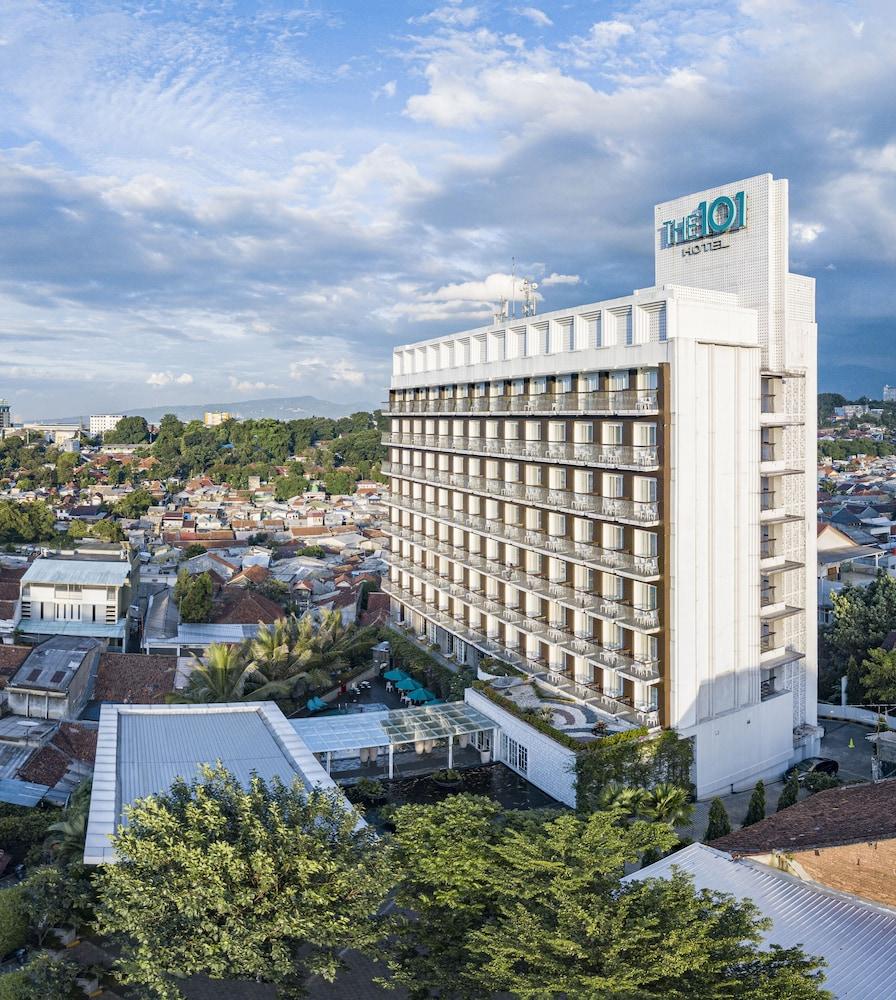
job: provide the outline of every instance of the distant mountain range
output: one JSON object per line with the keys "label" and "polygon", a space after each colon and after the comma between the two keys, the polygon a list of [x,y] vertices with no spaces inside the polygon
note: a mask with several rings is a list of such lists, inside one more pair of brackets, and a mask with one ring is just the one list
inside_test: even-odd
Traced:
{"label": "distant mountain range", "polygon": [[[244,419],[272,418],[282,420],[302,419],[314,416],[336,418],[360,411],[371,411],[380,405],[369,401],[355,400],[338,403],[311,396],[287,397],[185,405],[146,406],[123,411],[126,416],[141,415],[149,422],[157,424],[166,413],[173,413],[183,421],[202,419],[205,411],[227,411],[237,418]],[[58,418],[58,422],[78,421],[79,417]]]}

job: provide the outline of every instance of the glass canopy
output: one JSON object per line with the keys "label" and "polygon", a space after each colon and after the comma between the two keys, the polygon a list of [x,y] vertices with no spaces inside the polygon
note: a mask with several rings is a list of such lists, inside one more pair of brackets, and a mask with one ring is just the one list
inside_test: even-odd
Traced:
{"label": "glass canopy", "polygon": [[381,712],[350,713],[325,717],[290,720],[299,737],[313,753],[357,750],[367,747],[381,747],[425,740],[433,740],[494,729],[495,722],[463,701],[443,704],[404,708]]}

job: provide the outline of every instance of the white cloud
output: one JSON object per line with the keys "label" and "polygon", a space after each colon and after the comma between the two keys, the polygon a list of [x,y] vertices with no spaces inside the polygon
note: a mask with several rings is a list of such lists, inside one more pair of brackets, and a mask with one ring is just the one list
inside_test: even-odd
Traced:
{"label": "white cloud", "polygon": [[536,25],[543,27],[549,27],[553,25],[553,21],[546,13],[539,9],[534,7],[525,7],[521,8],[515,8],[515,13],[529,20]]}
{"label": "white cloud", "polygon": [[825,229],[824,225],[820,223],[804,223],[794,221],[791,225],[791,235],[794,241],[798,243],[805,244],[813,243]]}
{"label": "white cloud", "polygon": [[454,2],[435,9],[424,15],[410,19],[411,23],[420,23],[435,22],[446,26],[468,28],[474,24],[479,18],[479,10],[476,6],[464,7],[458,3]]}
{"label": "white cloud", "polygon": [[374,90],[373,93],[374,100],[383,97],[390,99],[395,97],[397,90],[397,80],[389,80],[380,87]]}
{"label": "white cloud", "polygon": [[228,376],[228,381],[231,388],[241,392],[245,392],[259,390],[274,389],[278,388],[276,385],[259,380],[255,381],[247,379],[240,379],[234,376]]}
{"label": "white cloud", "polygon": [[146,384],[156,387],[160,387],[173,384],[184,385],[188,385],[192,384],[194,380],[192,375],[188,373],[184,373],[177,375],[170,371],[161,371],[157,372],[152,372],[146,379]]}
{"label": "white cloud", "polygon": [[346,359],[340,359],[330,362],[308,359],[291,363],[289,374],[292,379],[298,381],[323,378],[332,383],[341,383],[351,385],[362,385],[365,381],[365,374]]}
{"label": "white cloud", "polygon": [[541,280],[540,284],[544,286],[567,285],[576,285],[580,283],[582,279],[579,275],[565,274],[559,274],[555,272]]}

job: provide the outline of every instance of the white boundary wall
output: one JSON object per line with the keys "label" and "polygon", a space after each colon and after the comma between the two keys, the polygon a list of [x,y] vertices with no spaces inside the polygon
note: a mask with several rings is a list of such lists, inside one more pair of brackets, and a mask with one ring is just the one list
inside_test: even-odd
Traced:
{"label": "white boundary wall", "polygon": [[[496,728],[525,748],[528,755],[528,770],[523,776],[538,788],[562,803],[572,808],[576,806],[575,773],[576,754],[502,708],[472,688],[467,688],[464,695],[465,702],[494,721]],[[508,761],[502,759],[500,734],[496,732],[494,759],[503,763],[518,773],[522,773]]]}

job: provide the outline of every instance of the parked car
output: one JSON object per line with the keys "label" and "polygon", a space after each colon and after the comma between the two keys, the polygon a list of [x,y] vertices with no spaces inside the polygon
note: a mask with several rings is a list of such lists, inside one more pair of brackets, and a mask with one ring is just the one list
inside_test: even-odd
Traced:
{"label": "parked car", "polygon": [[785,778],[796,775],[798,782],[802,783],[809,774],[826,774],[830,776],[836,776],[839,770],[839,764],[835,759],[819,757],[811,757],[805,759],[786,772]]}

